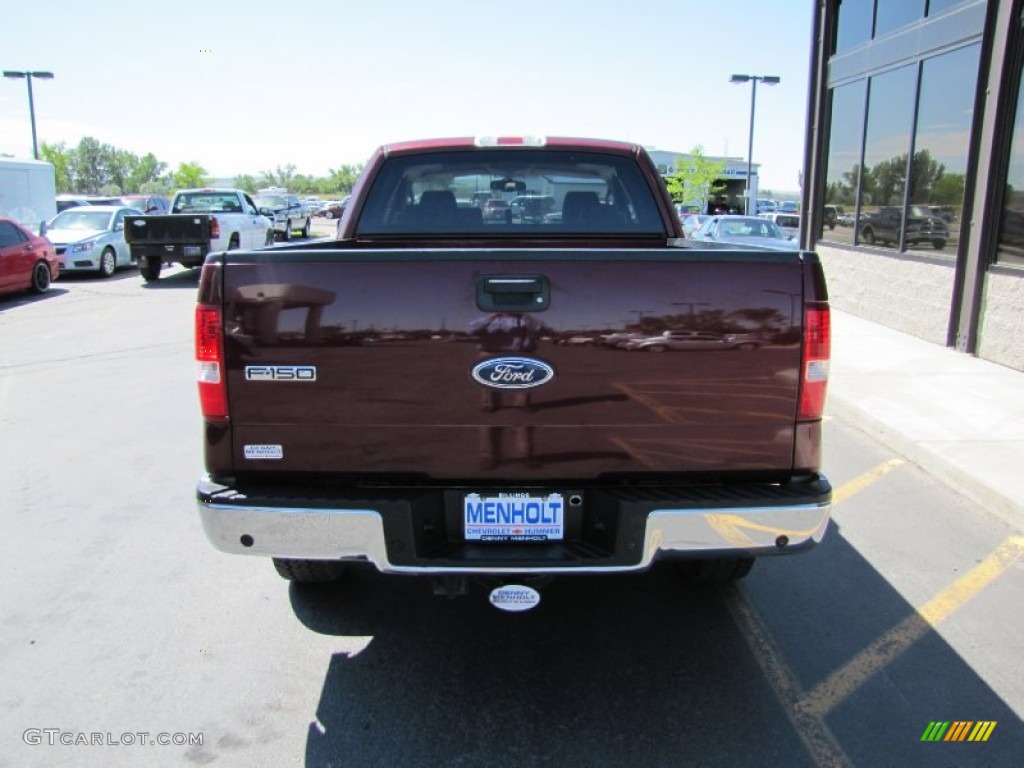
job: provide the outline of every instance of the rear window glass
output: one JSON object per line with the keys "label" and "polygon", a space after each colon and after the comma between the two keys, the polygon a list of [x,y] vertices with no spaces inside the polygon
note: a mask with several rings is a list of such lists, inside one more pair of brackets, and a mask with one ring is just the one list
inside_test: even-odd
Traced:
{"label": "rear window glass", "polygon": [[179,194],[175,199],[173,213],[180,213],[235,212],[241,211],[241,206],[236,195],[232,193],[200,192]]}
{"label": "rear window glass", "polygon": [[392,157],[385,161],[370,190],[355,230],[357,236],[427,234],[537,235],[548,236],[585,234],[666,235],[655,198],[634,158],[587,152],[518,149],[514,150],[474,150],[439,152]]}

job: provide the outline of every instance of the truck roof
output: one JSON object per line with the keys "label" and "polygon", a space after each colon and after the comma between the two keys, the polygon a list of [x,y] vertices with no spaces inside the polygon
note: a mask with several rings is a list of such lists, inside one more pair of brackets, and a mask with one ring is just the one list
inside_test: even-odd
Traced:
{"label": "truck roof", "polygon": [[591,138],[569,137],[495,136],[486,137],[455,137],[426,139],[391,143],[381,147],[380,151],[386,155],[425,152],[442,149],[467,149],[505,147],[512,148],[520,147],[537,149],[547,147],[555,147],[561,149],[596,150],[607,152],[626,154],[633,154],[639,149],[639,145],[627,142]]}

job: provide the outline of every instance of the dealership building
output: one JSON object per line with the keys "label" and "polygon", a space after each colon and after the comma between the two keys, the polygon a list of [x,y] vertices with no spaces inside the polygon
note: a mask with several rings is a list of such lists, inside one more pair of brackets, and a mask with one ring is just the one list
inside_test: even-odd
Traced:
{"label": "dealership building", "polygon": [[[718,206],[743,212],[745,208],[747,172],[747,161],[741,158],[709,156],[705,155],[704,160],[713,163],[720,163],[722,167],[721,173],[714,183],[715,192],[705,201],[701,201],[707,209],[711,210]],[[674,174],[677,161],[687,164],[692,156],[686,153],[659,150],[648,148],[648,153],[661,175],[665,178]],[[751,163],[751,187],[750,200],[758,199],[759,164]]]}
{"label": "dealership building", "polygon": [[1024,104],[1021,99],[1024,0],[815,0],[801,230],[802,246],[816,250],[824,261],[833,307],[987,360],[1024,371]]}

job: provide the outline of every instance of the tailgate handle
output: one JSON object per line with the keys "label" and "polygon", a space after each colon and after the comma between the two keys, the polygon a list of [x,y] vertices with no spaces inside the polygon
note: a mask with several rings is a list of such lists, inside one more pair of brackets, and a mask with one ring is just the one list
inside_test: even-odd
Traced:
{"label": "tailgate handle", "polygon": [[491,275],[481,277],[477,283],[476,298],[478,309],[487,312],[502,311],[535,312],[547,309],[550,299],[550,287],[548,279],[542,275]]}

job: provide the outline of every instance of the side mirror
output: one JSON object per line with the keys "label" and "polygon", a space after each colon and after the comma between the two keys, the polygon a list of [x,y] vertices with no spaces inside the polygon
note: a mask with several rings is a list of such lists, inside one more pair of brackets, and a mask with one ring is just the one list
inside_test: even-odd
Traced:
{"label": "side mirror", "polygon": [[273,212],[270,208],[266,207],[259,207],[259,214],[273,218]]}
{"label": "side mirror", "polygon": [[122,221],[117,223],[116,223],[114,227],[114,231],[123,231],[124,229],[124,222]]}
{"label": "side mirror", "polygon": [[47,222],[44,220],[40,222],[39,229],[39,236],[45,236],[47,229]]}

